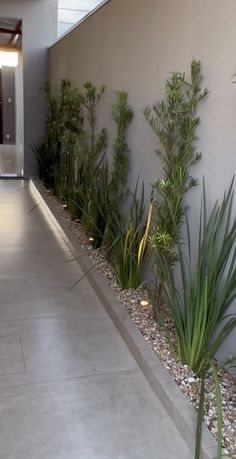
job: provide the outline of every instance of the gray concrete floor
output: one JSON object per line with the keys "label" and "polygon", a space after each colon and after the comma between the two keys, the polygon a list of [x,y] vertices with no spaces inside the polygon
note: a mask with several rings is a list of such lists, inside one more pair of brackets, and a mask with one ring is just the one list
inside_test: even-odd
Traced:
{"label": "gray concrete floor", "polygon": [[70,291],[68,289],[82,274],[76,262],[67,262],[72,255],[54,228],[46,219],[40,206],[34,207],[36,203],[30,193],[26,182],[0,180],[0,459],[172,459],[176,458],[191,459],[191,454],[163,407],[152,390],[96,295],[85,278]]}

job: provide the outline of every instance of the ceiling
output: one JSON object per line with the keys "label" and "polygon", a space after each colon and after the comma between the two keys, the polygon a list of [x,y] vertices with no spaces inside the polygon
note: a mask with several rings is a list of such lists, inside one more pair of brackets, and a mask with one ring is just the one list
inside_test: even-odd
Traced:
{"label": "ceiling", "polygon": [[18,19],[6,18],[1,18],[0,16],[0,47],[2,47],[12,49],[19,49],[21,48],[22,40],[22,21]]}

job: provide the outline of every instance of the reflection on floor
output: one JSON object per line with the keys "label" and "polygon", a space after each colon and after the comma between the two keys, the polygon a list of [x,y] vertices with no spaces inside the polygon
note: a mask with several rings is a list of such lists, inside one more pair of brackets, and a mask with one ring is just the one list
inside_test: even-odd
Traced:
{"label": "reflection on floor", "polygon": [[0,145],[0,176],[5,177],[5,176],[12,177],[22,177],[23,175],[23,149],[22,145]]}

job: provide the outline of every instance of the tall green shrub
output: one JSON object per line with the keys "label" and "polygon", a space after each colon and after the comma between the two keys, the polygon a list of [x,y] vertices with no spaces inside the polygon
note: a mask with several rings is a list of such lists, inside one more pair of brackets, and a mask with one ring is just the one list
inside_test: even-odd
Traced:
{"label": "tall green shrub", "polygon": [[51,186],[53,189],[55,185],[55,176],[54,171],[55,163],[57,155],[59,134],[60,129],[59,126],[59,119],[57,98],[52,94],[51,87],[49,83],[45,82],[42,88],[42,92],[44,100],[46,104],[47,110],[47,114],[45,126],[45,131],[43,139],[40,145],[34,145],[33,148],[35,154],[38,162],[39,173],[39,177],[43,180],[45,184]]}
{"label": "tall green shrub", "polygon": [[67,201],[73,193],[75,176],[74,166],[75,160],[75,148],[78,137],[81,135],[82,131],[83,120],[81,114],[82,97],[79,89],[73,87],[69,81],[64,79],[65,80],[61,80],[60,90],[57,97],[58,115],[58,126],[59,130],[58,135],[58,143],[57,154],[54,168],[55,180],[55,187],[57,195]]}
{"label": "tall green shrub", "polygon": [[[112,106],[112,115],[117,127],[117,134],[114,145],[114,153],[110,172],[105,161],[105,153],[97,159],[97,153],[98,149],[94,148],[95,154],[94,164],[97,166],[94,172],[94,179],[90,176],[89,180],[90,184],[90,189],[89,198],[85,201],[89,204],[84,212],[84,221],[88,232],[92,238],[94,247],[98,247],[105,241],[110,253],[110,249],[118,235],[119,231],[118,221],[120,226],[122,208],[127,193],[126,184],[129,165],[129,149],[126,140],[126,135],[128,127],[133,117],[133,112],[127,102],[128,96],[124,91],[117,91],[116,95],[116,99]],[[96,92],[86,85],[86,90],[89,91],[86,97],[86,108],[89,114],[88,119],[91,127],[90,134],[90,140],[91,149],[93,149],[95,144],[95,137],[96,115],[95,107],[103,93],[104,88],[101,88],[96,97]],[[99,147],[104,145],[102,135],[100,135]],[[86,173],[87,178],[89,173]]]}
{"label": "tall green shrub", "polygon": [[[171,77],[167,80],[165,88],[165,95],[162,101],[155,104],[151,107],[146,107],[144,111],[145,118],[158,137],[161,146],[156,152],[161,159],[163,170],[163,178],[157,180],[153,186],[155,199],[155,209],[151,241],[154,249],[154,253],[158,253],[158,260],[156,266],[159,279],[159,294],[162,286],[162,265],[164,261],[172,265],[176,258],[176,244],[179,239],[180,229],[183,221],[184,205],[184,197],[187,191],[198,182],[191,176],[189,171],[192,165],[199,161],[201,155],[195,146],[196,130],[200,123],[200,119],[197,113],[200,102],[205,98],[208,93],[207,89],[201,90],[201,86],[203,78],[200,61],[194,59],[191,64],[191,76],[189,82],[184,73],[174,72]],[[159,257],[163,258],[162,262]]]}
{"label": "tall green shrub", "polygon": [[[99,241],[101,238],[101,233],[103,229],[98,226],[101,221],[103,227],[101,208],[104,208],[104,201],[102,204],[98,202],[99,196],[103,198],[100,192],[103,187],[102,179],[107,180],[106,165],[103,169],[103,163],[105,162],[108,139],[108,131],[104,128],[97,132],[97,108],[99,103],[105,92],[105,86],[98,88],[90,82],[84,84],[82,92],[82,105],[88,122],[84,124],[82,133],[78,140],[77,148],[78,156],[78,171],[77,175],[79,178],[76,198],[77,206],[77,216],[82,219],[86,228],[88,234],[95,238],[94,229],[97,228],[97,234]],[[99,211],[100,204],[101,207]]]}
{"label": "tall green shrub", "polygon": [[106,230],[106,244],[108,247],[112,246],[118,235],[122,217],[122,210],[127,194],[127,179],[129,168],[129,155],[130,151],[127,142],[127,131],[133,118],[134,113],[128,102],[128,94],[124,91],[116,91],[116,99],[112,106],[112,117],[116,124],[116,138],[113,147],[112,169],[109,187],[109,211]]}
{"label": "tall green shrub", "polygon": [[56,95],[52,91],[50,84],[45,83],[42,89],[47,108],[47,114],[44,138],[40,146],[34,148],[38,160],[40,177],[45,181],[45,183],[54,187],[56,192],[60,197],[67,198],[69,188],[73,179],[73,168],[74,158],[73,160],[75,141],[78,135],[80,135],[82,126],[82,119],[80,114],[81,104],[81,99],[80,92],[77,88],[73,88],[68,80],[62,79],[60,85],[59,91]]}

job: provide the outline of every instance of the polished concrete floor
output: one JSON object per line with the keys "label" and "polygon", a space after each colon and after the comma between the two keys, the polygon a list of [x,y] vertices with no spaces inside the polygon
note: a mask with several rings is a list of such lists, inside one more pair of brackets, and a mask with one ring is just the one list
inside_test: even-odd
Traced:
{"label": "polished concrete floor", "polygon": [[82,273],[76,262],[69,262],[71,254],[54,228],[46,219],[41,208],[30,194],[27,183],[20,181],[2,181],[0,183],[0,459],[176,459],[191,459],[191,454],[172,422],[146,380],[93,290],[85,278],[72,289],[68,289]]}

